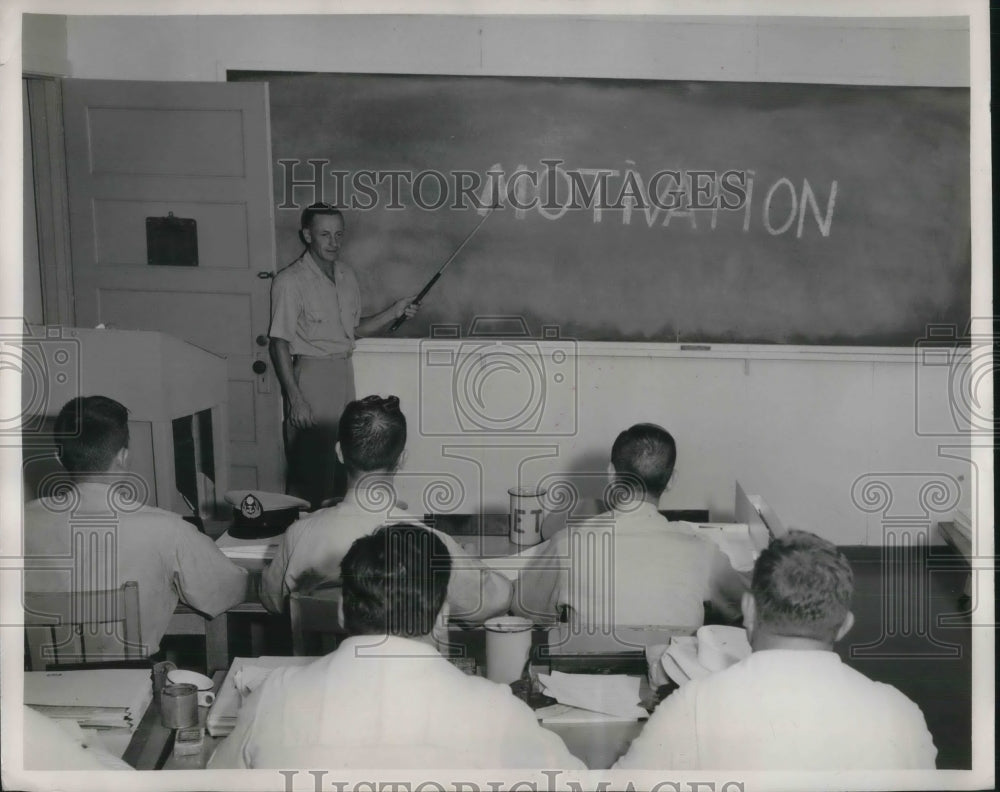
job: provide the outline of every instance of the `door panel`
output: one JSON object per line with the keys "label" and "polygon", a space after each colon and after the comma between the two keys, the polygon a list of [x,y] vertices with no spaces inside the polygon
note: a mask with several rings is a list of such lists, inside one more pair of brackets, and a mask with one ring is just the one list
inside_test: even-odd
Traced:
{"label": "door panel", "polygon": [[99,262],[103,265],[124,265],[146,259],[145,217],[166,217],[172,211],[176,216],[195,219],[200,230],[207,227],[232,229],[233,233],[224,238],[219,234],[199,233],[199,267],[216,267],[245,269],[248,261],[246,207],[241,203],[201,203],[182,201],[94,200],[94,218],[97,238],[103,242],[98,252]]}
{"label": "door panel", "polygon": [[179,107],[102,107],[91,105],[88,115],[88,125],[92,138],[89,153],[92,174],[100,176],[151,174],[200,178],[218,176],[244,177],[244,157],[242,122],[243,114],[240,109],[215,110],[208,107],[196,110]]}
{"label": "door panel", "polygon": [[[257,272],[274,270],[274,241],[267,85],[244,83],[155,83],[128,81],[64,80],[63,90],[76,315],[79,326],[109,325],[125,329],[162,330],[227,358],[230,383],[228,410],[230,484],[281,491],[283,487],[280,390],[264,348],[254,341],[269,328],[269,280],[258,279]],[[147,263],[146,217],[166,217],[170,213],[196,222],[198,266],[155,266]],[[259,359],[268,365],[265,374],[254,374],[252,364]]]}

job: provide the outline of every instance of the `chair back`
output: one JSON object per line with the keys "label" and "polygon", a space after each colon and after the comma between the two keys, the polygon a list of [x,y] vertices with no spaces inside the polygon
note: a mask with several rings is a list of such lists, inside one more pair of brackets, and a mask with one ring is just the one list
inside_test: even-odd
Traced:
{"label": "chair back", "polygon": [[136,581],[127,581],[120,588],[90,591],[54,592],[24,592],[25,644],[29,670],[42,671],[52,667],[72,665],[76,666],[111,665],[144,660],[147,653],[141,637],[138,585]]}
{"label": "chair back", "polygon": [[338,586],[318,589],[306,593],[298,591],[292,592],[289,599],[289,605],[293,650],[295,656],[320,656],[334,650],[346,633],[340,612],[340,604],[342,599],[341,588]]}

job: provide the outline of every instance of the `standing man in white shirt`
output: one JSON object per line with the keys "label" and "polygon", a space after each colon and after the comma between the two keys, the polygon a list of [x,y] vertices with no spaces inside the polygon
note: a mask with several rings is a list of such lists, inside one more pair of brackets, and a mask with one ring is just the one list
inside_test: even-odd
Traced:
{"label": "standing man in white shirt", "polygon": [[413,296],[396,301],[389,308],[368,317],[361,316],[362,302],[357,277],[351,268],[338,259],[346,230],[342,213],[327,203],[309,205],[302,213],[300,235],[306,247],[301,256],[273,278],[271,300],[270,353],[286,399],[285,441],[288,464],[288,492],[310,501],[314,509],[333,496],[342,495],[346,482],[334,454],[339,417],[345,405],[356,397],[351,359],[356,337],[375,333],[400,316],[412,317],[417,311]]}
{"label": "standing man in white shirt", "polygon": [[751,590],[743,598],[744,622],[753,653],[748,658],[720,672],[687,683],[660,705],[615,768],[675,770],[879,770],[934,769],[937,752],[920,708],[893,686],[873,681],[843,663],[832,647],[852,628],[853,573],[847,560],[831,543],[803,531],[791,531],[762,552],[755,565]]}
{"label": "standing man in white shirt", "polygon": [[341,562],[343,622],[351,635],[336,651],[308,665],[276,669],[244,703],[232,734],[220,745],[207,766],[211,769],[242,768],[274,768],[487,769],[522,768],[583,770],[585,765],[568,751],[560,737],[540,726],[532,710],[512,694],[510,687],[461,672],[437,652],[433,632],[447,617],[446,593],[451,569],[450,553],[437,535],[420,526],[398,523],[358,539]]}

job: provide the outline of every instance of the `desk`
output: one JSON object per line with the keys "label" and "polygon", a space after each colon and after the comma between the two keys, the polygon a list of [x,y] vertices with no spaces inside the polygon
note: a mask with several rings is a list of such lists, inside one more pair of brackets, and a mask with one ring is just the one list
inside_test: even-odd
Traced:
{"label": "desk", "polygon": [[[210,737],[206,732],[202,749],[198,754],[176,757],[172,754],[173,732],[162,725],[158,703],[154,701],[148,709],[123,758],[138,770],[191,770],[204,769],[213,752],[225,737]],[[625,721],[609,720],[580,723],[541,723],[543,727],[559,735],[572,753],[582,760],[592,769],[607,769],[625,752],[633,739],[640,733],[645,721]],[[213,675],[214,689],[217,693],[225,677],[225,672],[219,671]],[[199,707],[199,723],[204,728],[208,709]]]}
{"label": "desk", "polygon": [[[516,579],[519,570],[529,565],[540,545],[522,546],[509,541],[508,514],[443,514],[423,516],[425,523],[453,537],[471,555],[512,580]],[[268,613],[259,601],[260,574],[266,563],[261,560],[238,558],[233,562],[249,571],[247,593],[244,602],[210,620],[184,605],[179,605],[166,632],[171,635],[204,635],[206,640],[206,664],[209,675],[219,669],[227,669],[231,661],[229,649],[231,625],[230,617],[234,614],[246,614],[262,616]],[[225,533],[228,523],[223,521],[207,521],[206,532],[218,540]],[[565,524],[564,515],[562,520],[546,521],[542,535],[548,538]],[[259,654],[260,636],[255,636],[251,627],[251,654]],[[715,540],[718,531],[706,531],[706,537]],[[688,513],[666,512],[665,516],[689,516]],[[259,544],[268,540],[258,539],[248,543]]]}

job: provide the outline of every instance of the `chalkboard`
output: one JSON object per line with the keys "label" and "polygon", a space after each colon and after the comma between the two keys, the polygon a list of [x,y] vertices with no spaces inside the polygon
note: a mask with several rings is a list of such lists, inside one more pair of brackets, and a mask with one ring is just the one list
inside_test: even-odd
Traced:
{"label": "chalkboard", "polygon": [[[299,210],[316,199],[346,206],[347,239],[340,255],[359,275],[367,314],[418,290],[484,216],[478,206],[500,196],[500,203],[429,294],[420,313],[395,335],[422,338],[437,324],[459,324],[465,334],[476,316],[521,316],[533,335],[554,324],[563,337],[593,340],[910,346],[931,323],[967,326],[971,283],[969,91],[958,89],[578,79],[318,74],[269,77],[279,267],[297,258]],[[479,188],[459,194],[479,177]]]}

